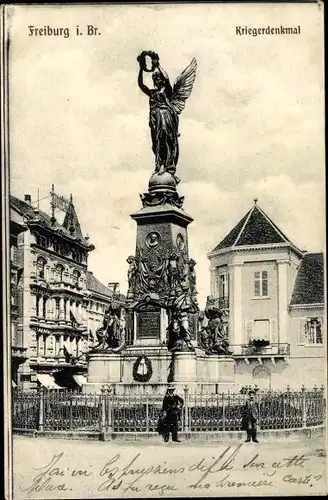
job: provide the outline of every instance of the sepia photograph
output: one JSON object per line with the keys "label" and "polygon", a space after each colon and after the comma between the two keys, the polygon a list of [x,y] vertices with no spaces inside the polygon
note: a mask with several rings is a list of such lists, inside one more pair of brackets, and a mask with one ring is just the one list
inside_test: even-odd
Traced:
{"label": "sepia photograph", "polygon": [[325,194],[324,7],[322,1],[311,2],[197,3],[8,4],[1,7],[2,177],[4,397],[5,427],[5,500],[55,500],[59,499],[285,496],[327,496],[326,426],[327,364]]}

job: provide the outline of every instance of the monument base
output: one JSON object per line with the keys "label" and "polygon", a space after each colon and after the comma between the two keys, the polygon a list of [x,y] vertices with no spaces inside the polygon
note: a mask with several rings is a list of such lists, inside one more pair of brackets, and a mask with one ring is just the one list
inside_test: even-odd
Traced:
{"label": "monument base", "polygon": [[120,354],[109,353],[103,352],[95,352],[89,354],[88,369],[88,375],[87,379],[88,383],[94,383],[92,384],[102,383],[105,381],[109,384],[120,382],[122,377],[122,359]]}
{"label": "monument base", "polygon": [[[184,387],[188,386],[190,393],[203,394],[213,394],[229,390],[233,391],[235,386],[234,359],[228,356],[206,355],[202,349],[196,348],[194,352],[177,352],[173,354],[164,346],[130,346],[122,353],[98,352],[90,353],[87,382],[82,389],[84,393],[100,393],[102,388],[111,388],[115,394],[128,395],[164,395],[168,384],[173,382],[178,392],[182,392]],[[152,367],[146,378],[141,382],[136,369],[141,358],[145,359],[144,367]]]}

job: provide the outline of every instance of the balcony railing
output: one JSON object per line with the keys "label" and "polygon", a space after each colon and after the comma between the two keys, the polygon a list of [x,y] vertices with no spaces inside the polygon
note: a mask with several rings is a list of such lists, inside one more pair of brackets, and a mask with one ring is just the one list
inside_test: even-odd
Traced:
{"label": "balcony railing", "polygon": [[240,344],[230,345],[230,349],[234,355],[247,356],[251,357],[266,356],[270,357],[273,356],[290,356],[290,343],[270,343],[268,346],[258,347],[248,344]]}
{"label": "balcony railing", "polygon": [[222,310],[223,309],[229,309],[229,297],[215,297],[214,299],[216,307]]}
{"label": "balcony railing", "polygon": [[18,358],[24,360],[28,359],[27,352],[27,347],[17,346],[12,345],[11,350],[13,359],[14,358]]}

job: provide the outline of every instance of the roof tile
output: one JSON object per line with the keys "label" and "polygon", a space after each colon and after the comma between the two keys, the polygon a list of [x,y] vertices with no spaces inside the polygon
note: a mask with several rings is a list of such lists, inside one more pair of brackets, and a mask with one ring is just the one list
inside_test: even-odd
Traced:
{"label": "roof tile", "polygon": [[324,270],[323,253],[309,253],[304,255],[296,277],[290,305],[316,304],[324,303]]}
{"label": "roof tile", "polygon": [[252,208],[238,223],[222,241],[214,248],[213,252],[225,248],[258,245],[263,245],[286,242],[292,244],[291,242],[269,217],[255,204]]}

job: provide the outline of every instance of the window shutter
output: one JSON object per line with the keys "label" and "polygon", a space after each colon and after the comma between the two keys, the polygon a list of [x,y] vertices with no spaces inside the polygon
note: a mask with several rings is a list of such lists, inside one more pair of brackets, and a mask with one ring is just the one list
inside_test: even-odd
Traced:
{"label": "window shutter", "polygon": [[305,345],[306,341],[306,318],[299,318],[298,321],[298,344],[301,345]]}
{"label": "window shutter", "polygon": [[245,343],[247,343],[251,340],[252,336],[252,332],[253,320],[246,320],[245,323],[245,331],[244,333]]}
{"label": "window shutter", "polygon": [[276,344],[278,343],[277,328],[277,321],[276,319],[272,319],[270,322],[271,331],[270,332],[270,339],[271,343]]}

